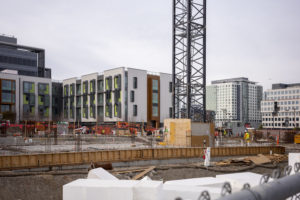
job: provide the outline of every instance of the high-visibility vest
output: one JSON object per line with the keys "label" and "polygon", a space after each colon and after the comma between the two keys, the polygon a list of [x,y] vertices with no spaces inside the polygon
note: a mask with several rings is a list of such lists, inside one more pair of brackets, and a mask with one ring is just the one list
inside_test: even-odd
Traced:
{"label": "high-visibility vest", "polygon": [[249,138],[250,137],[248,132],[246,132],[245,135],[244,139],[245,138],[247,141]]}

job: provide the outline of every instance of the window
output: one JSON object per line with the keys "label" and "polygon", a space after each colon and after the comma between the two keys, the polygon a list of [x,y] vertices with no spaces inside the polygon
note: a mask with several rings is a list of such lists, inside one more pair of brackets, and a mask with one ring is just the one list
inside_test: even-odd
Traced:
{"label": "window", "polygon": [[7,93],[8,92],[2,92],[2,96],[1,94],[2,99],[2,103],[12,103],[12,93],[11,92]]}
{"label": "window", "polygon": [[10,110],[10,106],[8,105],[1,105],[1,112],[9,112]]}
{"label": "window", "polygon": [[138,85],[138,82],[137,77],[133,77],[133,88],[136,89],[137,89]]}
{"label": "window", "polygon": [[103,105],[103,95],[101,92],[99,95],[98,93],[97,101],[98,105]]}
{"label": "window", "polygon": [[137,116],[138,111],[137,108],[138,110],[137,105],[133,105],[133,116]]}
{"label": "window", "polygon": [[81,93],[81,84],[76,84],[76,95],[80,95]]}
{"label": "window", "polygon": [[158,102],[158,93],[153,93],[152,96],[152,102],[153,104],[157,104]]}
{"label": "window", "polygon": [[103,91],[104,87],[103,86],[103,80],[98,80],[97,84],[99,85],[97,87],[98,91]]}
{"label": "window", "polygon": [[134,97],[134,91],[131,91],[130,94],[130,101],[133,102],[134,102],[135,98]]}
{"label": "window", "polygon": [[34,83],[30,82],[23,82],[23,93],[35,93],[35,90]]}
{"label": "window", "polygon": [[169,110],[169,118],[172,118],[172,107],[170,107]]}
{"label": "window", "polygon": [[90,83],[90,93],[94,93],[95,91],[95,80],[91,80]]}
{"label": "window", "polygon": [[152,90],[157,91],[158,91],[158,80],[152,79]]}
{"label": "window", "polygon": [[158,117],[158,106],[152,106],[152,116],[154,117]]}
{"label": "window", "polygon": [[2,80],[2,90],[12,90],[12,82],[9,80]]}
{"label": "window", "polygon": [[172,82],[169,82],[169,92],[172,93]]}

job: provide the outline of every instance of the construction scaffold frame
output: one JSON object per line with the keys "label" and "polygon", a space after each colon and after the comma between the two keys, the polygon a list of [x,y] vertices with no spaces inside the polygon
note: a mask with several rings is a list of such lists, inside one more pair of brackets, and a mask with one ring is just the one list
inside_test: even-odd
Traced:
{"label": "construction scaffold frame", "polygon": [[199,121],[206,122],[206,101],[205,97],[206,77],[206,0],[173,0],[173,44],[172,70],[173,113],[173,118],[189,118],[193,121]]}

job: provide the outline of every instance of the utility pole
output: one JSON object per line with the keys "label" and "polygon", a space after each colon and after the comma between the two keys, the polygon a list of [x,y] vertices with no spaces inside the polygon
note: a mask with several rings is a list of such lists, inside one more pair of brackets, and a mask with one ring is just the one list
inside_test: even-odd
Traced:
{"label": "utility pole", "polygon": [[188,118],[193,120],[191,121],[206,121],[206,93],[205,89],[206,85],[206,0],[173,0],[173,35],[172,70],[172,89],[173,97],[172,101],[173,107],[173,118]]}

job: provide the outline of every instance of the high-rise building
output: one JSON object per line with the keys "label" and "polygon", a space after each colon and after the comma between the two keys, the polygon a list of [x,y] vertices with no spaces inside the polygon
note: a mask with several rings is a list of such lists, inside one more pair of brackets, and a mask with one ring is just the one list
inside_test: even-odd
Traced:
{"label": "high-rise building", "polygon": [[17,44],[17,38],[10,36],[0,35],[0,71],[8,69],[9,70],[17,70],[19,75],[33,76],[47,78],[51,78],[51,69],[45,67],[45,50],[40,48],[33,47],[21,45]]}
{"label": "high-rise building", "polygon": [[257,127],[261,124],[260,103],[262,99],[262,86],[258,85],[254,82],[248,80],[248,78],[240,77],[242,78],[236,78],[220,80],[212,81],[212,85],[206,87],[206,94],[207,110],[211,110],[216,112],[215,119],[216,127],[221,127],[231,129],[235,133],[243,131],[247,127]]}
{"label": "high-rise building", "polygon": [[290,84],[285,84],[279,83],[281,84],[273,84],[271,89],[265,91],[264,94],[263,101],[261,102],[262,122],[263,127],[266,128],[284,129],[288,128],[291,129],[299,126],[300,110],[300,83]]}
{"label": "high-rise building", "polygon": [[171,74],[159,73],[152,73],[145,70],[121,67],[113,69],[107,70],[100,74],[96,73],[84,75],[80,78],[71,78],[63,81],[63,96],[64,100],[63,107],[64,119],[70,122],[78,122],[87,123],[128,121],[129,122],[142,122],[150,124],[157,127],[162,123],[164,119],[172,117],[172,78]]}

